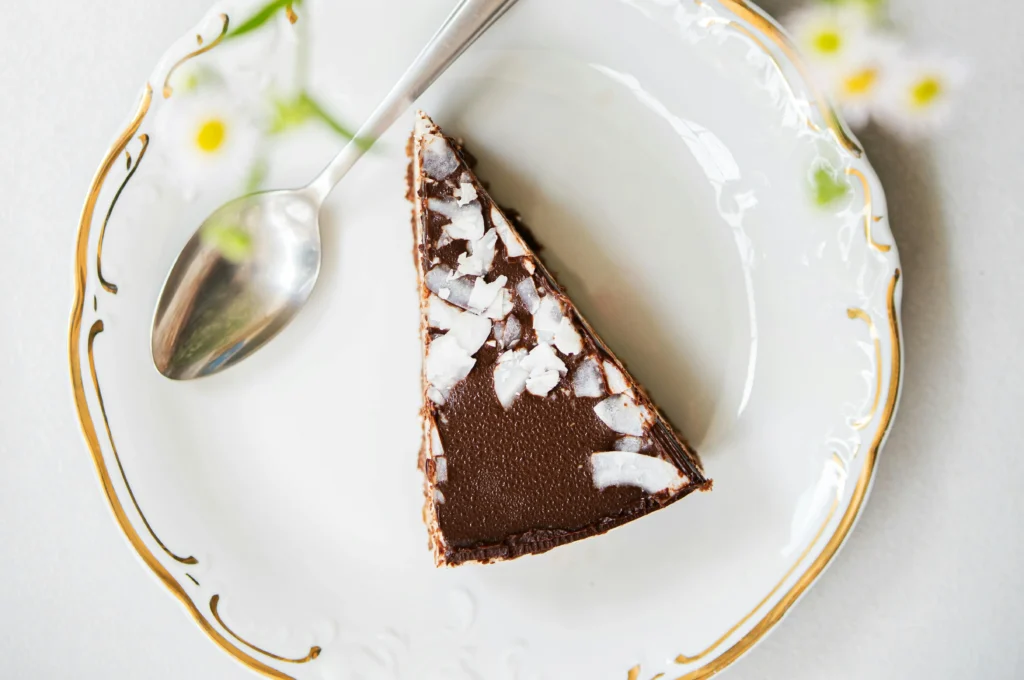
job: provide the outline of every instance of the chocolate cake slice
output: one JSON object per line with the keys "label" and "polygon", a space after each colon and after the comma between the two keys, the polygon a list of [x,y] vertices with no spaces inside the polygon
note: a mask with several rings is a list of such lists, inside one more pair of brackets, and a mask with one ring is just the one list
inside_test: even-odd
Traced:
{"label": "chocolate cake slice", "polygon": [[420,283],[424,356],[421,467],[426,477],[425,519],[438,566],[507,560],[597,535],[673,503],[693,491],[711,489],[696,454],[684,444],[647,395],[585,321],[511,221],[492,200],[472,170],[459,143],[447,137],[424,113],[419,114],[411,143],[410,196],[414,203],[415,257]]}

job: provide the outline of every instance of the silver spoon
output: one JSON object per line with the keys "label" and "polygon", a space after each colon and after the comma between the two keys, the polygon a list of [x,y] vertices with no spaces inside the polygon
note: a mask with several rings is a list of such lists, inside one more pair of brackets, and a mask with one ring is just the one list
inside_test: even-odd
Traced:
{"label": "silver spoon", "polygon": [[[481,36],[517,0],[461,0],[443,25],[352,140],[310,185],[300,189],[263,192],[241,197],[221,207],[202,224],[183,249],[167,277],[155,313],[151,337],[153,361],[160,372],[170,379],[183,380],[208,376],[240,362],[268,342],[290,322],[307,301],[319,275],[321,256],[319,213],[324,199],[364,153],[475,40]],[[244,258],[236,256],[212,235],[227,228],[246,239]]]}

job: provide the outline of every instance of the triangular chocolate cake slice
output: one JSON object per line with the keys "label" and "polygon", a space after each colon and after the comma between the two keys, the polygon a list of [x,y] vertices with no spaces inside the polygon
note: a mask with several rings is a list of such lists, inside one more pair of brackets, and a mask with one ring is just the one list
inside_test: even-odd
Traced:
{"label": "triangular chocolate cake slice", "polygon": [[661,508],[698,489],[711,489],[696,455],[680,440],[649,398],[591,328],[473,173],[459,144],[420,113],[411,144],[410,195],[414,203],[415,257],[420,279],[425,393],[421,463],[426,479],[425,518],[438,565],[490,562],[541,552],[606,531]]}

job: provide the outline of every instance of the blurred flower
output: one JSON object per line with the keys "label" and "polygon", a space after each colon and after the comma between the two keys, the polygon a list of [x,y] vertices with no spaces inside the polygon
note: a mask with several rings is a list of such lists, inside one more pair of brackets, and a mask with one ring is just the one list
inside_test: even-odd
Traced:
{"label": "blurred flower", "polygon": [[840,110],[845,120],[854,128],[862,128],[876,115],[878,103],[892,64],[899,58],[900,46],[894,38],[885,34],[867,33],[859,43],[855,54],[851,54],[845,64],[837,69],[829,80],[820,84],[826,90]]}
{"label": "blurred flower", "polygon": [[161,113],[158,132],[163,140],[161,148],[166,149],[184,183],[199,186],[216,179],[237,178],[242,181],[247,174],[256,156],[261,137],[258,128],[233,99],[219,91],[204,93],[201,89],[190,96],[172,97]]}
{"label": "blurred flower", "polygon": [[914,138],[936,131],[949,119],[954,97],[966,80],[966,69],[959,61],[941,57],[905,57],[890,64],[879,94],[878,117],[881,122],[898,132]]}
{"label": "blurred flower", "polygon": [[849,71],[850,65],[864,55],[871,25],[871,13],[861,4],[823,4],[810,6],[794,12],[785,23],[819,82],[829,82],[840,72]]}

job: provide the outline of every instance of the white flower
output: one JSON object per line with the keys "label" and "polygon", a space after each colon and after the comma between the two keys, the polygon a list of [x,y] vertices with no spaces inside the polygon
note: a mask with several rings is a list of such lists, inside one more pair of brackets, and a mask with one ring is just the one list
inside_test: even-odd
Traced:
{"label": "white flower", "polygon": [[864,54],[864,45],[867,41],[871,24],[871,16],[862,4],[826,5],[818,4],[794,12],[784,23],[813,72],[814,77],[820,82],[829,82],[835,73],[848,70],[851,63]]}
{"label": "white flower", "polygon": [[858,43],[856,50],[850,54],[846,63],[829,75],[828,82],[821,84],[839,108],[845,120],[854,128],[863,128],[876,113],[879,101],[889,71],[899,60],[900,45],[893,37],[883,34],[867,33]]}
{"label": "white flower", "polygon": [[212,181],[243,181],[250,171],[256,156],[260,135],[258,128],[233,99],[220,92],[205,93],[201,90],[186,96],[172,96],[161,111],[154,142],[167,154],[176,168],[179,180],[188,187],[200,187]]}
{"label": "white flower", "polygon": [[966,78],[966,70],[960,62],[943,57],[910,57],[897,60],[889,69],[881,87],[878,104],[878,117],[881,122],[910,137],[921,136],[935,131],[947,121],[952,110],[953,97],[962,86]]}

